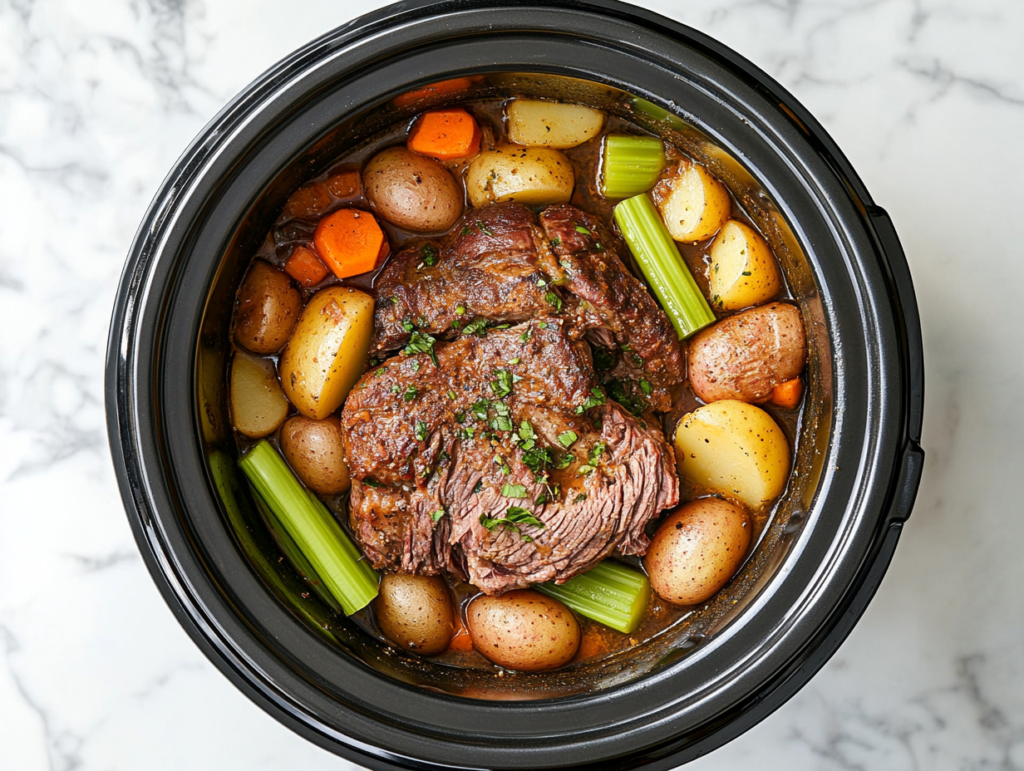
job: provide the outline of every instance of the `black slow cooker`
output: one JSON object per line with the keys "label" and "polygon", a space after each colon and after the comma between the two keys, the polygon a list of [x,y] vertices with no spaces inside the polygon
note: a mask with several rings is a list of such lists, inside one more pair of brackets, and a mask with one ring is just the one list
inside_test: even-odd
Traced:
{"label": "black slow cooker", "polygon": [[[358,763],[380,769],[670,768],[707,753],[756,724],[797,691],[831,656],[861,616],[888,566],[917,491],[922,465],[923,362],[917,309],[908,267],[892,224],[822,127],[780,86],[742,57],[698,32],[647,11],[610,0],[451,0],[400,2],[332,31],[277,64],[232,101],[187,149],[153,201],[130,252],[117,296],[107,353],[107,409],[111,447],[126,510],[147,566],[175,616],[212,662],[257,704],[309,740]],[[239,476],[225,413],[225,373],[231,305],[244,266],[289,193],[347,149],[410,116],[393,98],[429,83],[474,75],[468,98],[519,95],[562,98],[629,115],[709,166],[731,189],[766,235],[782,264],[810,331],[809,410],[802,420],[794,480],[763,541],[727,591],[680,634],[667,634],[607,661],[510,687],[490,674],[465,675],[402,657],[312,601],[299,601],[301,586],[261,527]]]}

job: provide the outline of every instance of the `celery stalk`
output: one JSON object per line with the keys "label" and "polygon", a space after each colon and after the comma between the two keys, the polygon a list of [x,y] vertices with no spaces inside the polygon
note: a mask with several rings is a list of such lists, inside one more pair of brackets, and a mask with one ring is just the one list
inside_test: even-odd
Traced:
{"label": "celery stalk", "polygon": [[610,198],[624,198],[644,192],[654,186],[665,163],[664,147],[661,139],[653,137],[608,135],[605,140],[603,159],[602,191],[604,196]]}
{"label": "celery stalk", "polygon": [[549,583],[535,585],[533,588],[562,602],[577,613],[624,633],[632,633],[639,625],[648,605],[650,594],[649,580],[642,573],[610,560],[605,560],[586,573],[572,578],[560,585]]}
{"label": "celery stalk", "polygon": [[378,594],[378,577],[362,557],[359,550],[334,519],[329,510],[300,484],[277,451],[265,440],[260,442],[239,461],[239,465],[264,502],[280,523],[334,598],[338,601],[346,614],[350,615],[366,606]]}
{"label": "celery stalk", "polygon": [[265,524],[287,560],[299,572],[316,595],[329,607],[336,612],[342,612],[342,607],[326,587],[315,569],[289,534],[271,508],[251,483],[250,490]]}
{"label": "celery stalk", "polygon": [[641,194],[618,203],[614,210],[614,217],[632,253],[682,340],[717,320],[690,272],[649,196]]}

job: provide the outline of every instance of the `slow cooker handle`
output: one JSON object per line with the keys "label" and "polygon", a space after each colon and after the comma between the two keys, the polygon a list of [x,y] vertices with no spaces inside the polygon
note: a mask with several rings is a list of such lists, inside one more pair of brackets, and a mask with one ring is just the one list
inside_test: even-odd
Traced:
{"label": "slow cooker handle", "polygon": [[866,207],[883,256],[882,265],[889,265],[895,316],[902,324],[901,344],[906,372],[905,391],[906,397],[907,435],[888,518],[889,524],[902,524],[910,515],[919,487],[925,454],[920,444],[923,419],[924,379],[923,345],[919,312],[911,275],[905,254],[891,219],[886,211],[880,207],[873,205]]}

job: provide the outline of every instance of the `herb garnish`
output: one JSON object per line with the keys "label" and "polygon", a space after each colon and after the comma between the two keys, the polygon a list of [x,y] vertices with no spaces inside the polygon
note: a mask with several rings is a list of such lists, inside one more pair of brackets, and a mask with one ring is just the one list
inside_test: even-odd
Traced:
{"label": "herb garnish", "polygon": [[592,235],[592,233],[589,229],[582,225],[576,225],[575,230],[581,234]]}
{"label": "herb garnish", "polygon": [[443,508],[436,510],[430,514],[431,519],[435,522],[439,521],[445,514],[445,510]]}
{"label": "herb garnish", "polygon": [[526,497],[526,489],[524,485],[505,483],[501,489],[501,494],[505,497],[519,499]]}
{"label": "herb garnish", "polygon": [[366,486],[374,489],[378,489],[382,486],[380,482],[370,477],[368,477],[362,480],[362,484]]}
{"label": "herb garnish", "polygon": [[539,528],[545,528],[544,523],[529,511],[520,507],[510,506],[507,510],[504,518],[492,518],[482,513],[480,517],[480,523],[485,529],[492,531],[499,526],[505,529],[514,530],[519,533],[524,542],[532,542],[533,538],[521,532],[521,526],[528,525]]}
{"label": "herb garnish", "polygon": [[436,265],[438,261],[438,253],[436,249],[429,244],[424,244],[420,250],[421,255],[423,258],[423,264],[429,267]]}
{"label": "herb garnish", "polygon": [[649,396],[652,392],[652,387],[650,383],[645,379],[640,379],[640,387],[644,394]]}
{"label": "herb garnish", "polygon": [[554,291],[548,291],[545,295],[545,300],[554,307],[554,313],[560,313],[564,304],[562,300]]}
{"label": "herb garnish", "polygon": [[604,393],[600,388],[596,387],[591,390],[591,394],[587,397],[584,403],[575,408],[575,413],[580,414],[594,407],[602,405],[606,403],[606,398]]}
{"label": "herb garnish", "polygon": [[483,233],[489,236],[493,236],[494,232],[481,221],[477,221],[475,224],[476,228]]}
{"label": "herb garnish", "polygon": [[418,441],[422,442],[426,440],[427,436],[427,424],[423,421],[417,420],[415,426],[415,436]]}
{"label": "herb garnish", "polygon": [[465,326],[463,330],[463,334],[472,335],[477,335],[481,337],[486,336],[486,330],[487,320],[484,318],[477,318]]}
{"label": "herb garnish", "polygon": [[573,503],[579,503],[587,499],[587,494],[585,493],[579,493],[574,499]]}
{"label": "herb garnish", "polygon": [[497,398],[502,398],[511,393],[513,381],[511,371],[504,369],[499,369],[495,371],[497,379],[491,382],[490,386]]}
{"label": "herb garnish", "polygon": [[550,246],[553,248],[560,246],[561,242],[561,239],[557,237],[550,239]]}
{"label": "herb garnish", "polygon": [[403,350],[404,355],[424,354],[428,354],[435,367],[439,366],[436,354],[434,350],[435,338],[424,332],[416,331],[411,334],[408,344]]}
{"label": "herb garnish", "polygon": [[403,395],[404,402],[411,402],[415,400],[418,395],[418,388],[414,385],[409,385],[406,389]]}
{"label": "herb garnish", "polygon": [[557,440],[564,448],[569,448],[578,440],[578,436],[573,430],[569,430],[558,435]]}
{"label": "herb garnish", "polygon": [[401,321],[401,325],[406,332],[413,332],[414,326],[412,319],[406,318]]}

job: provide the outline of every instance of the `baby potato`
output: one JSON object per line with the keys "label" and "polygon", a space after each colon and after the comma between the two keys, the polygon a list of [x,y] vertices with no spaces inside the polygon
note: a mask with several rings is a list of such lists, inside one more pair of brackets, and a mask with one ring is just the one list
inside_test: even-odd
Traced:
{"label": "baby potato", "polygon": [[731,211],[731,200],[727,188],[702,166],[684,160],[680,162],[674,175],[659,184],[656,194],[660,212],[672,238],[679,242],[692,243],[704,240],[716,234],[729,218]]}
{"label": "baby potato", "polygon": [[574,147],[587,141],[599,133],[604,123],[604,112],[577,105],[530,99],[515,99],[508,106],[506,112],[509,139],[513,144],[562,149]]}
{"label": "baby potato", "polygon": [[769,415],[758,407],[737,400],[721,400],[701,407],[683,417],[678,425],[675,436],[675,448],[680,476],[700,487],[738,500],[752,509],[757,509],[775,499],[782,491],[788,479],[789,463],[789,447],[785,436]]}
{"label": "baby potato", "polygon": [[275,353],[285,344],[295,325],[302,306],[301,296],[285,274],[273,268],[266,262],[260,260],[255,262],[239,289],[238,296],[239,303],[235,329],[235,338],[237,343],[252,353],[261,354]]}
{"label": "baby potato", "polygon": [[278,382],[273,360],[250,356],[242,351],[236,351],[232,361],[230,380],[230,406],[233,425],[243,435],[252,438],[264,437],[274,432],[287,416],[289,404]]}
{"label": "baby potato", "polygon": [[505,668],[526,671],[537,671],[554,669],[568,663],[575,655],[580,643],[580,628],[572,612],[562,603],[531,590],[516,590],[497,597],[482,595],[473,600],[468,609],[467,626],[476,649],[493,662]]}
{"label": "baby potato", "polygon": [[655,534],[643,562],[653,589],[664,600],[677,605],[694,605],[706,601],[728,583],[743,560],[750,544],[752,527],[745,512],[735,504],[716,498],[705,498],[688,503],[667,517]]}
{"label": "baby potato", "polygon": [[778,294],[781,287],[781,277],[777,263],[764,239],[750,227],[735,220],[730,220],[721,229],[710,248],[710,287],[713,307],[725,310],[735,310],[763,303]]}
{"label": "baby potato", "polygon": [[386,220],[397,226],[413,232],[433,232],[447,230],[459,219],[463,209],[463,195],[452,175],[436,160],[415,154],[404,147],[391,147],[380,152],[370,160],[363,172],[364,189],[375,210]]}
{"label": "baby potato", "polygon": [[546,148],[529,148],[505,146],[481,153],[468,168],[466,178],[467,191],[472,205],[478,207],[494,202],[515,201],[528,206],[566,203],[571,199],[575,181],[573,167],[567,157],[557,150]]}
{"label": "baby potato", "polygon": [[441,577],[386,573],[382,577],[378,595],[374,601],[374,611],[378,625],[385,636],[394,643],[406,650],[425,655],[433,655],[444,651],[448,646],[454,630],[452,600],[445,582]]}
{"label": "baby potato", "polygon": [[321,420],[314,420],[301,416],[296,416],[287,420],[282,427],[280,437],[281,450],[291,467],[306,486],[320,495],[333,495],[346,491],[351,484],[345,456],[345,448],[339,418],[333,415]]}
{"label": "baby potato", "polygon": [[336,286],[323,289],[312,297],[301,314],[293,334],[280,358],[279,365],[282,386],[289,399],[303,416],[316,420],[322,420],[339,408],[364,370],[372,334],[373,318],[373,299],[366,293],[347,287]]}

